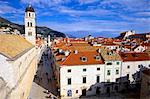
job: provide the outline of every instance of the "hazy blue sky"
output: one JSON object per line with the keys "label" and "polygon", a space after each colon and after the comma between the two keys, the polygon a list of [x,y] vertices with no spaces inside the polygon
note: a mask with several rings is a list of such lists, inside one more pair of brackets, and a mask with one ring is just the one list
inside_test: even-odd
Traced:
{"label": "hazy blue sky", "polygon": [[17,23],[22,24],[24,23],[24,11],[26,7],[29,3],[33,6],[36,12],[36,17],[37,25],[46,26],[59,31],[77,36],[84,36],[88,34],[91,34],[95,36],[107,36],[109,37],[118,35],[121,31],[131,30],[131,29],[136,31],[137,33],[150,32],[150,0],[0,0],[0,16],[1,16],[10,20]]}

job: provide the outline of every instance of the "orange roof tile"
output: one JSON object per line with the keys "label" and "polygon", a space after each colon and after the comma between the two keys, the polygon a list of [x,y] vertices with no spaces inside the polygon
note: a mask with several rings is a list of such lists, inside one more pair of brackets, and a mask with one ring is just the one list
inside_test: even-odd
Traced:
{"label": "orange roof tile", "polygon": [[81,52],[86,51],[94,51],[99,48],[101,47],[98,47],[92,46],[86,43],[76,43],[64,44],[66,43],[62,44],[61,45],[56,47],[57,46],[54,46],[55,48],[64,50],[68,50],[72,52],[72,51],[77,50]]}
{"label": "orange roof tile", "polygon": [[128,52],[124,53],[119,53],[123,61],[143,61],[150,60],[150,56],[146,53],[142,52],[139,53],[131,52],[130,53]]}
{"label": "orange roof tile", "polygon": [[[100,54],[95,51],[90,52],[92,51],[88,52],[78,52],[77,54],[73,53],[71,53],[61,65],[73,66],[74,65],[86,65],[99,64],[103,64],[104,63],[102,58],[101,58]],[[81,57],[86,57],[87,59],[88,60],[83,62],[81,59]],[[95,59],[96,54],[97,55],[100,56],[100,59],[98,60]]]}

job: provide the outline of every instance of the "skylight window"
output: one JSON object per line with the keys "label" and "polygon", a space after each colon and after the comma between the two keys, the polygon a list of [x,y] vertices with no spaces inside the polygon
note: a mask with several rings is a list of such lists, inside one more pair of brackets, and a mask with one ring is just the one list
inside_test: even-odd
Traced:
{"label": "skylight window", "polygon": [[101,58],[101,57],[97,55],[98,56],[93,57],[97,60],[100,60]]}
{"label": "skylight window", "polygon": [[86,62],[87,61],[87,57],[80,57],[80,59],[82,62]]}

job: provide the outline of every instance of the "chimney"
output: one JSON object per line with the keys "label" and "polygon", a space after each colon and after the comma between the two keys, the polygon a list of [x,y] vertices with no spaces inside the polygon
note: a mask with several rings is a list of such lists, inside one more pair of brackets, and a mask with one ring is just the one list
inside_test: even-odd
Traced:
{"label": "chimney", "polygon": [[101,49],[98,49],[97,52],[100,53],[101,53]]}
{"label": "chimney", "polygon": [[71,53],[68,51],[69,50],[65,51],[65,56],[67,56]]}
{"label": "chimney", "polygon": [[66,58],[62,58],[61,61],[65,61]]}

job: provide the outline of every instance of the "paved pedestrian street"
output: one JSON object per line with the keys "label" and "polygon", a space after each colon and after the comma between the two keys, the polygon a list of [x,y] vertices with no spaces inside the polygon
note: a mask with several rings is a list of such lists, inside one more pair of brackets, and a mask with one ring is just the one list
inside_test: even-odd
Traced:
{"label": "paved pedestrian street", "polygon": [[[45,99],[49,98],[50,99],[48,96],[51,94],[52,94],[51,96],[55,95],[56,97],[58,93],[57,91],[56,84],[56,80],[54,80],[54,76],[50,63],[48,59],[48,55],[46,54],[44,54],[48,52],[47,51],[46,49],[45,53],[43,53],[42,57],[39,64],[38,63],[38,68],[35,76],[34,81],[32,85],[31,92],[30,90],[30,95],[28,99]],[[47,92],[48,90],[50,94],[47,94]],[[48,54],[50,54],[49,52]]]}

